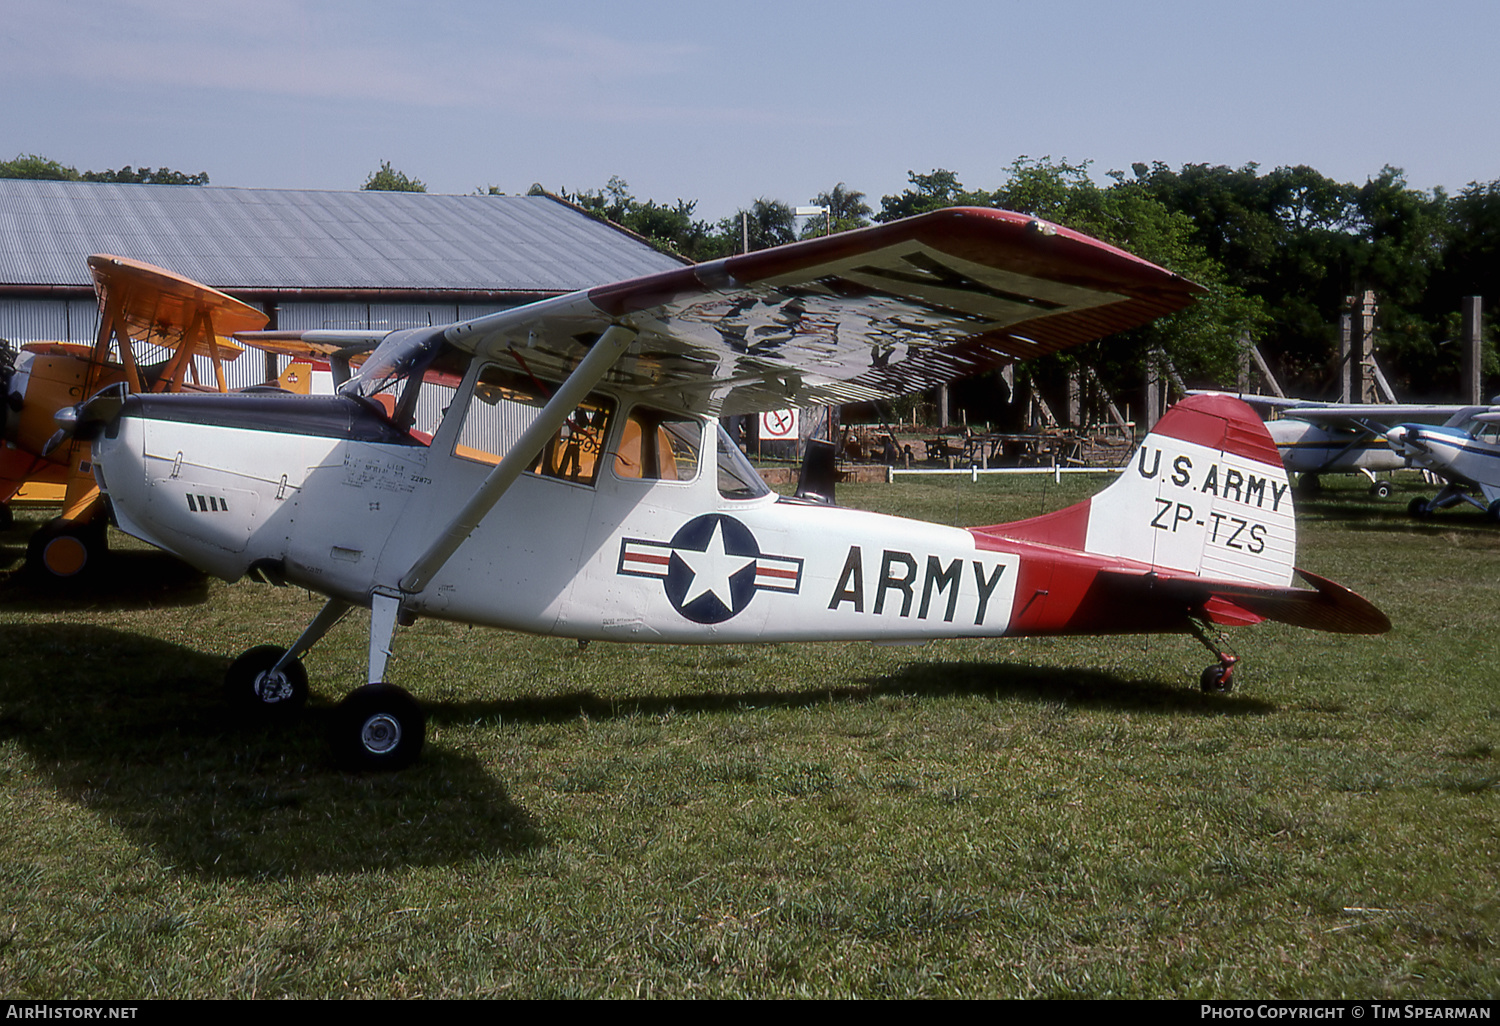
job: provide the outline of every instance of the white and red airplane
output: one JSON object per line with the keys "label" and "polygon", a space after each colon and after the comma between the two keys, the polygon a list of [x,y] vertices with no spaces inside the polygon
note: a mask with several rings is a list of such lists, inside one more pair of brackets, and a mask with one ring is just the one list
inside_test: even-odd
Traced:
{"label": "white and red airplane", "polygon": [[799,499],[776,496],[715,421],[720,415],[883,398],[1102,337],[1186,306],[1201,289],[1174,274],[1090,238],[1029,217],[991,209],[955,209],[575,293],[450,326],[391,332],[336,395],[106,395],[87,402],[71,421],[94,440],[94,467],[120,528],[229,581],[251,574],[320,591],[329,601],[290,647],[254,647],[232,665],[226,679],[233,700],[270,711],[296,708],[308,694],[301,658],[351,608],[371,608],[367,681],[338,707],[334,742],[347,765],[375,768],[404,766],[418,755],[426,732],[421,709],[385,676],[395,626],[426,616],[579,639],[679,643],[925,638],[1192,631],[1214,652],[1202,686],[1227,690],[1235,658],[1208,640],[1207,628],[1272,619],[1330,632],[1377,633],[1390,627],[1385,615],[1349,590],[1304,572],[1311,589],[1294,587],[1295,522],[1288,483],[1274,444],[1248,406],[1225,396],[1196,396],[1169,410],[1119,480],[1090,501],[1028,521],[963,530],[833,506],[831,481],[805,481]]}

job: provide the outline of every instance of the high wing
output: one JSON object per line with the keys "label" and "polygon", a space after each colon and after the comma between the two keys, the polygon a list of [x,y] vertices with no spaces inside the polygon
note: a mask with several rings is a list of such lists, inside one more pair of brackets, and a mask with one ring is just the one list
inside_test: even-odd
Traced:
{"label": "high wing", "polygon": [[409,360],[410,347],[442,338],[461,350],[492,360],[515,352],[532,373],[554,380],[566,379],[605,332],[612,328],[630,333],[629,345],[600,377],[613,388],[696,413],[733,414],[798,405],[830,405],[892,397],[1023,359],[1060,351],[1145,323],[1186,306],[1205,290],[1171,272],[1081,234],[1031,217],[997,209],[954,208],[894,223],[706,263],[557,297],[462,323],[390,340],[372,356],[361,376],[371,380]]}
{"label": "high wing", "polygon": [[1387,427],[1406,422],[1447,423],[1456,415],[1472,409],[1465,406],[1403,403],[1399,404],[1325,404],[1304,402],[1281,409],[1281,416],[1322,424],[1326,426],[1368,430],[1372,427]]}
{"label": "high wing", "polygon": [[351,376],[353,367],[358,366],[389,332],[380,330],[313,329],[285,331],[239,331],[234,336],[237,342],[268,352],[304,361],[328,361],[332,368],[335,385],[341,384]]}
{"label": "high wing", "polygon": [[301,359],[326,359],[347,351],[367,351],[373,349],[390,332],[381,330],[368,330],[313,329],[309,330],[271,331],[239,331],[234,334],[235,341],[264,351]]}

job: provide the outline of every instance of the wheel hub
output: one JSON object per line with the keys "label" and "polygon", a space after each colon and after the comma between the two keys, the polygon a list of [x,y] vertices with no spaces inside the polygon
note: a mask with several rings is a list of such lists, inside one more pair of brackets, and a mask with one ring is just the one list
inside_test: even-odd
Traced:
{"label": "wheel hub", "polygon": [[400,723],[396,718],[384,713],[371,716],[363,724],[360,735],[364,748],[372,754],[381,755],[389,753],[399,745],[402,734]]}
{"label": "wheel hub", "polygon": [[75,537],[64,535],[51,540],[46,544],[43,554],[43,561],[49,571],[58,577],[70,577],[82,571],[87,562],[87,549],[81,540]]}
{"label": "wheel hub", "polygon": [[267,671],[256,676],[254,687],[257,697],[262,702],[268,704],[278,703],[292,698],[295,690],[284,673]]}

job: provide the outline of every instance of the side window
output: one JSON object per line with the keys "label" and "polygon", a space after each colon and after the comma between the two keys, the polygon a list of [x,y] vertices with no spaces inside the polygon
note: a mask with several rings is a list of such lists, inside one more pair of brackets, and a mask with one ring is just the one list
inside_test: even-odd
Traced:
{"label": "side window", "polygon": [[754,499],[770,494],[770,490],[759,473],[740,449],[730,438],[721,425],[717,425],[717,449],[718,489],[722,497],[730,499]]}
{"label": "side window", "polygon": [[635,407],[626,418],[619,443],[616,449],[613,466],[616,475],[623,478],[674,481],[689,481],[697,476],[703,428],[702,422],[682,415],[670,414],[644,407]]}
{"label": "side window", "polygon": [[[507,454],[527,428],[535,422],[550,395],[550,389],[527,376],[491,365],[482,370],[468,403],[454,451],[456,456],[495,465]],[[615,404],[603,396],[591,395],[581,403],[558,432],[548,441],[536,462],[528,469],[535,474],[592,485],[597,477],[600,460]]]}

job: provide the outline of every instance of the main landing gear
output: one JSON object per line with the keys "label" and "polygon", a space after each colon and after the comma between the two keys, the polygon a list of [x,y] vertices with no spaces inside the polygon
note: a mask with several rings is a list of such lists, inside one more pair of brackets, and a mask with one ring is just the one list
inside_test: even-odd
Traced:
{"label": "main landing gear", "polygon": [[1217,662],[1206,667],[1200,675],[1200,689],[1206,693],[1227,694],[1233,690],[1232,678],[1234,669],[1239,660],[1237,656],[1222,650],[1209,636],[1206,621],[1201,621],[1197,618],[1190,618],[1189,623],[1190,631],[1216,658]]}
{"label": "main landing gear", "polygon": [[[372,606],[369,683],[351,692],[335,710],[330,723],[330,743],[339,766],[356,771],[397,770],[416,762],[425,743],[425,716],[415,699],[401,687],[381,682],[400,603],[395,598],[377,595]],[[307,675],[300,658],[353,608],[349,602],[331,598],[289,650],[274,646],[258,646],[242,654],[226,672],[225,689],[231,704],[239,710],[270,720],[285,719],[305,706],[308,695]]]}
{"label": "main landing gear", "polygon": [[1450,483],[1445,486],[1431,500],[1425,500],[1420,497],[1413,498],[1408,506],[1408,513],[1412,518],[1420,520],[1427,519],[1440,510],[1465,502],[1480,510],[1490,522],[1500,522],[1500,500],[1487,505],[1480,499],[1469,494],[1464,487]]}

